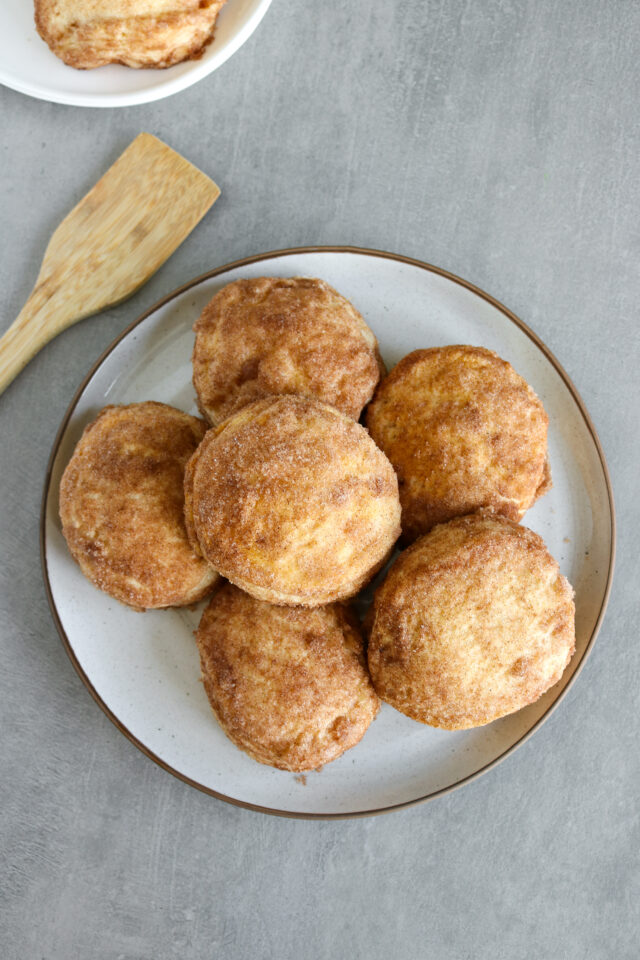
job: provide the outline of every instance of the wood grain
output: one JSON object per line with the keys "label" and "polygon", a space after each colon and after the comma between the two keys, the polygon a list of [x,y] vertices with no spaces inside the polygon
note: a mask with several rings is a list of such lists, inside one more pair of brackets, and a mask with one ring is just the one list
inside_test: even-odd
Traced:
{"label": "wood grain", "polygon": [[18,317],[0,340],[0,394],[46,343],[69,326],[129,297],[152,276],[194,228],[218,197],[221,191],[213,181],[161,141],[142,132],[60,224],[48,244],[34,289]]}

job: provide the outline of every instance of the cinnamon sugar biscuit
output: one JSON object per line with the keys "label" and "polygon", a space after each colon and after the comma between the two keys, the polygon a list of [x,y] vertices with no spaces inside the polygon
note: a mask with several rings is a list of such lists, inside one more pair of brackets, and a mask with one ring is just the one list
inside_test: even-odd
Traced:
{"label": "cinnamon sugar biscuit", "polygon": [[421,722],[446,729],[465,729],[485,724],[532,703],[560,679],[575,649],[573,590],[538,535],[512,521],[481,513],[440,524],[402,553],[376,594],[368,651],[369,668],[377,694],[407,716]]}
{"label": "cinnamon sugar biscuit", "polygon": [[306,771],[328,763],[359,742],[378,711],[380,705],[369,678],[356,618],[347,607],[337,603],[312,610],[271,605],[253,598],[227,582],[214,593],[196,632],[205,689],[216,717],[229,738],[256,761],[289,771]]}
{"label": "cinnamon sugar biscuit", "polygon": [[196,337],[193,355],[194,382],[201,412],[215,425],[251,402],[269,395],[296,394],[314,397],[332,405],[356,420],[372,396],[379,379],[385,372],[374,335],[350,302],[320,279],[295,277],[246,279],[233,282],[220,290],[206,306],[194,327]]}
{"label": "cinnamon sugar biscuit", "polygon": [[185,474],[187,526],[195,536],[204,557],[224,576],[255,597],[277,604],[316,606],[355,595],[383,564],[399,534],[400,510],[396,477],[386,457],[375,445],[364,428],[334,408],[312,399],[292,395],[258,400],[207,433]]}
{"label": "cinnamon sugar biscuit", "polygon": [[405,357],[379,386],[367,412],[367,425],[373,438],[390,459],[399,477],[403,538],[408,543],[440,523],[483,507],[515,521],[551,486],[547,457],[547,416],[539,398],[511,365],[486,348],[467,346],[450,346],[414,351]]}
{"label": "cinnamon sugar biscuit", "polygon": [[204,422],[162,403],[147,402],[105,407],[84,432],[63,475],[60,487],[60,514],[63,532],[71,553],[83,572],[95,585],[118,600],[137,609],[187,605],[197,601],[210,591],[218,576],[205,561],[195,555],[188,540],[184,523],[183,477],[185,465],[206,432]]}
{"label": "cinnamon sugar biscuit", "polygon": [[53,52],[68,65],[78,69],[91,69],[111,63],[118,63],[135,68],[165,68],[188,59],[198,59],[213,37],[216,20],[225,0],[35,0],[35,18],[37,30]]}

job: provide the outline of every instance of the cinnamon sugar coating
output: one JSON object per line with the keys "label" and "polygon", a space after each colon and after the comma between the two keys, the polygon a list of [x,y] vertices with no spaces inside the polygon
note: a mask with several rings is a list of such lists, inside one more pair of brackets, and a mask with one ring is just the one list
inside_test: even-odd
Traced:
{"label": "cinnamon sugar coating", "polygon": [[99,588],[121,602],[138,609],[186,605],[201,599],[212,589],[218,574],[192,551],[184,524],[183,468],[205,434],[204,422],[162,403],[148,402],[103,408],[96,420],[87,426],[63,474],[60,487],[60,513],[62,528],[69,550],[85,575]]}
{"label": "cinnamon sugar coating", "polygon": [[203,555],[221,574],[252,595],[271,603],[316,606],[355,595],[385,562],[399,534],[400,509],[396,477],[388,461],[362,426],[332,407],[311,399],[292,395],[258,400],[206,434],[185,474],[187,527],[195,536]]}
{"label": "cinnamon sugar coating", "polygon": [[118,63],[135,68],[166,68],[185,60],[199,58],[213,38],[216,20],[225,0],[35,0],[35,21],[38,32],[53,52],[68,65],[77,69],[91,69],[112,63]]}
{"label": "cinnamon sugar coating", "polygon": [[347,607],[339,603],[310,610],[277,606],[256,600],[227,582],[215,591],[196,632],[205,689],[213,710],[224,732],[237,746],[259,762],[290,771],[306,771],[332,761],[359,742],[380,708],[368,674],[357,620]]}
{"label": "cinnamon sugar coating", "polygon": [[513,712],[536,700],[560,679],[575,649],[575,613],[572,589],[538,535],[512,521],[482,513],[440,524],[401,554],[375,595],[367,661],[378,696],[417,721],[450,730],[477,727]]}
{"label": "cinnamon sugar coating", "polygon": [[214,424],[219,423],[249,403],[270,395],[297,394],[313,397],[330,404],[356,420],[370,399],[381,376],[385,373],[375,336],[353,305],[322,280],[296,277],[245,279],[228,284],[208,303],[194,327],[196,337],[193,355],[194,382],[201,412]]}
{"label": "cinnamon sugar coating", "polygon": [[450,346],[414,351],[405,357],[379,386],[367,412],[367,425],[374,440],[385,451],[398,475],[402,510],[403,541],[410,542],[443,521],[483,508],[517,521],[551,485],[547,454],[548,416],[533,390],[508,363],[484,347]]}

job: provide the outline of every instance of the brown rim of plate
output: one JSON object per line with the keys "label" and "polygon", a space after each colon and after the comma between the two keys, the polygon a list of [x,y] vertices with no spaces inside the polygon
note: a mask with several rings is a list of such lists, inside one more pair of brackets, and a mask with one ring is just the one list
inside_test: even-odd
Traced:
{"label": "brown rim of plate", "polygon": [[[75,392],[57,432],[47,466],[41,505],[40,528],[40,551],[45,590],[53,619],[66,651],[76,671],[94,699],[114,725],[144,754],[162,768],[184,782],[209,795],[238,807],[282,817],[295,819],[322,820],[351,819],[377,815],[414,806],[447,794],[476,779],[504,760],[528,739],[552,713],[571,687],[586,662],[600,628],[610,595],[615,560],[616,544],[615,509],[611,481],[605,457],[596,429],[574,384],[554,355],[528,326],[499,301],[471,283],[445,270],[417,259],[379,250],[349,246],[305,246],[271,251],[234,261],[200,275],[161,299],[125,328],[99,356]],[[341,253],[372,256],[408,264],[441,276],[462,286],[494,306],[527,335],[556,370],[572,395],[596,447],[605,480],[610,509],[611,541],[606,585],[599,613],[590,638],[572,675],[554,701],[532,727],[501,754],[471,774],[454,783],[419,798],[390,806],[347,813],[309,813],[280,810],[243,801],[222,794],[191,779],[169,765],[151,751],[127,729],[103,701],[84,672],[78,661],[60,620],[49,581],[46,554],[46,509],[53,466],[64,433],[80,397],[94,374],[117,345],[137,326],[164,305],[200,283],[234,269],[263,261],[309,253]]]}

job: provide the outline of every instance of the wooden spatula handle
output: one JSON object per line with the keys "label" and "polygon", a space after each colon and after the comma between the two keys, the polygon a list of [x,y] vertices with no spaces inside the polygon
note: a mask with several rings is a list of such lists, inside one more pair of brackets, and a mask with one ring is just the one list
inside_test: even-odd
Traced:
{"label": "wooden spatula handle", "polygon": [[160,267],[198,223],[219,195],[220,190],[212,180],[165,144],[149,134],[141,133],[56,228],[48,244],[33,292],[19,316],[0,341],[0,394],[35,354],[48,342],[71,324],[127,299]]}
{"label": "wooden spatula handle", "polygon": [[0,339],[0,395],[35,355],[43,347],[59,332],[60,326],[47,322],[46,313],[46,305],[42,303],[41,298],[33,293],[16,319]]}

